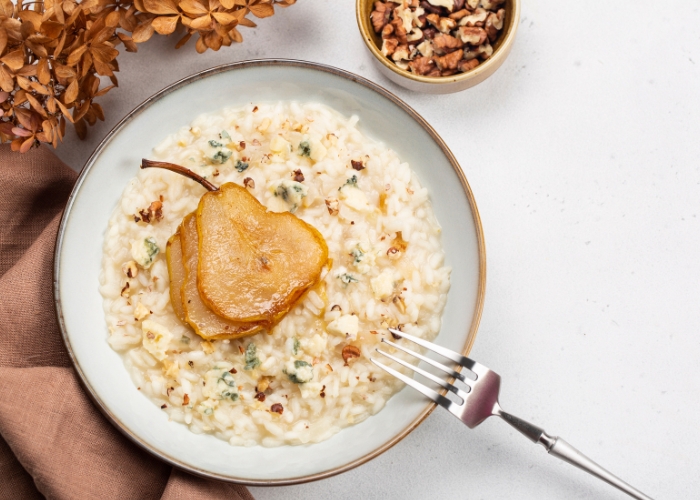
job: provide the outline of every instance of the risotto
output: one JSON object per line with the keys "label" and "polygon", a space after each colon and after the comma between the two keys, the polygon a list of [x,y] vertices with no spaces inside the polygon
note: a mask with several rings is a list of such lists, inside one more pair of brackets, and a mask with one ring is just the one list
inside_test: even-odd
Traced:
{"label": "risotto", "polygon": [[193,433],[210,433],[235,445],[275,446],[318,442],[380,411],[401,383],[372,364],[370,356],[392,326],[431,341],[438,333],[449,286],[450,269],[445,266],[439,228],[425,190],[410,169],[390,148],[365,136],[357,127],[358,117],[347,118],[328,107],[313,103],[282,102],[245,106],[200,116],[155,146],[151,158],[185,166],[218,186],[230,181],[244,186],[271,212],[289,211],[316,228],[326,240],[331,264],[324,270],[321,281],[304,295],[278,324],[267,331],[236,340],[204,340],[178,318],[170,301],[170,282],[165,256],[166,243],[186,215],[194,211],[206,189],[181,175],[160,169],[141,170],[128,184],[108,224],[100,282],[111,347],[120,353],[136,387],[175,421],[187,425]]}

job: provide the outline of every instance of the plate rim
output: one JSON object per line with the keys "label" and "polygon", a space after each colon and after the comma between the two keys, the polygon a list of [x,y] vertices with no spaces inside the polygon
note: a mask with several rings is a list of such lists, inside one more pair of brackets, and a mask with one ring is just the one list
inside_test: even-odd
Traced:
{"label": "plate rim", "polygon": [[329,73],[354,82],[386,98],[405,112],[426,131],[448,160],[458,178],[469,203],[477,235],[479,270],[477,297],[472,321],[468,329],[466,342],[462,349],[462,354],[467,357],[475,341],[484,306],[486,279],[486,250],[481,220],[472,190],[460,165],[447,145],[429,123],[417,112],[393,93],[370,80],[345,70],[320,63],[301,60],[276,58],[272,59],[253,59],[223,64],[200,71],[176,81],[150,96],[128,113],[108,132],[87,160],[74,185],[62,214],[56,238],[53,271],[53,286],[55,313],[63,341],[80,382],[90,399],[110,423],[132,442],[155,457],[175,467],[201,477],[250,486],[280,486],[300,484],[330,477],[352,469],[380,455],[401,441],[421,423],[435,409],[436,404],[430,401],[425,408],[413,421],[394,437],[371,452],[348,463],[323,472],[296,477],[268,480],[247,479],[210,472],[181,462],[144,442],[106,408],[90,385],[72,349],[62,311],[59,277],[64,232],[76,198],[84,181],[99,156],[112,139],[126,125],[152,104],[167,95],[192,82],[221,73],[252,67],[278,66],[298,68]]}

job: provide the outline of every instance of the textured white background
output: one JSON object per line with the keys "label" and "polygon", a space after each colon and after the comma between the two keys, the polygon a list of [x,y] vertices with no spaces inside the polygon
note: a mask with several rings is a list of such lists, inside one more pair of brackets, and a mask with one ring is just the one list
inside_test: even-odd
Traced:
{"label": "textured white background", "polygon": [[[487,300],[473,356],[503,376],[502,407],[563,437],[612,471],[658,500],[700,497],[700,109],[700,11],[695,1],[553,2],[525,0],[519,32],[511,56],[494,76],[474,89],[448,96],[428,96],[405,91],[380,77],[357,31],[352,0],[300,0],[298,4],[261,23],[257,30],[244,30],[245,44],[198,56],[192,44],[174,52],[175,39],[155,38],[134,54],[120,55],[120,87],[101,99],[108,121],[92,128],[86,142],[69,135],[57,155],[79,170],[97,144],[121,118],[150,95],[182,77],[222,63],[255,58],[297,58],[329,64],[360,74],[390,89],[423,115],[438,131],[458,158],[474,191],[483,222],[487,246]],[[348,473],[312,484],[251,490],[258,500],[334,498],[437,499],[622,499],[624,494],[549,456],[494,418],[471,432],[446,412],[436,411],[414,432],[384,455]]]}

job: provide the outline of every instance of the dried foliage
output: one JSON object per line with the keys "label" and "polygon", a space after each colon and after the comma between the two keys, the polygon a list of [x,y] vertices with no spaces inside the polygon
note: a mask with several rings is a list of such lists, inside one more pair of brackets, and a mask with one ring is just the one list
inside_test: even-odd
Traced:
{"label": "dried foliage", "polygon": [[121,44],[127,52],[137,52],[136,44],[147,41],[155,33],[170,35],[182,24],[186,32],[175,47],[182,47],[193,35],[197,35],[196,50],[200,53],[243,41],[238,26],[255,27],[255,23],[246,17],[250,13],[258,19],[274,15],[274,6],[287,7],[297,0],[84,0],[80,3],[74,0],[18,1],[15,6],[10,0],[0,0],[0,142],[11,142],[11,150],[25,152],[41,142],[56,145],[64,138],[66,122],[72,123],[79,137],[85,138],[88,126],[105,119],[103,109],[95,100],[118,84],[115,74],[119,69],[117,58]]}

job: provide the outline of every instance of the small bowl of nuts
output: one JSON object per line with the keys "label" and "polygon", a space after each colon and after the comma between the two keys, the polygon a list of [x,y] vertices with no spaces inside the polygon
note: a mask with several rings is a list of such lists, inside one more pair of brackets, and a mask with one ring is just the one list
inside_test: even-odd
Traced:
{"label": "small bowl of nuts", "polygon": [[381,72],[392,81],[411,90],[434,94],[451,93],[467,89],[480,83],[493,74],[501,65],[508,55],[514,41],[520,17],[520,0],[356,0],[357,22],[365,43],[377,62]]}

